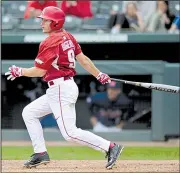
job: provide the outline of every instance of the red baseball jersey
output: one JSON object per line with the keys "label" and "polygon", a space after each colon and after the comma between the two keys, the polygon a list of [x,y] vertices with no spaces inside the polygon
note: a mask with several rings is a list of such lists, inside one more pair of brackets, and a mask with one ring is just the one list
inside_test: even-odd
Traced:
{"label": "red baseball jersey", "polygon": [[30,17],[29,14],[30,7],[31,8],[37,9],[42,11],[45,7],[52,6],[57,6],[57,2],[56,1],[52,1],[44,0],[44,2],[39,2],[38,0],[36,1],[28,1],[27,3],[27,7],[24,14],[24,18],[27,19]]}
{"label": "red baseball jersey", "polygon": [[93,14],[91,8],[91,1],[88,0],[84,1],[76,1],[77,3],[77,5],[73,6],[69,6],[67,5],[67,1],[65,0],[63,2],[62,0],[60,7],[64,12],[66,15],[70,14],[68,15],[72,15],[82,18],[87,18],[85,17],[89,18],[93,17]]}
{"label": "red baseball jersey", "polygon": [[82,52],[80,46],[77,42],[75,38],[68,32],[63,29],[59,31],[51,34],[45,39],[45,40],[40,43],[39,50],[38,54],[35,60],[35,67],[41,68],[47,70],[47,72],[43,78],[45,81],[49,81],[57,78],[64,77],[72,77],[76,75],[75,66],[75,57]]}

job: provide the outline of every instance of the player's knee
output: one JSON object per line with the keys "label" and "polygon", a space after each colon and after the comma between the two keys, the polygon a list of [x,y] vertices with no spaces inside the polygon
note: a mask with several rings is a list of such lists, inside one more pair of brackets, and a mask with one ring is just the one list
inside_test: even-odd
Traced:
{"label": "player's knee", "polygon": [[62,134],[62,135],[65,140],[70,142],[73,141],[70,135],[66,133],[67,134]]}
{"label": "player's knee", "polygon": [[27,120],[29,116],[30,117],[29,115],[30,111],[30,109],[28,105],[23,109],[22,114],[22,116],[24,120]]}
{"label": "player's knee", "polygon": [[73,128],[75,129],[67,130],[66,128],[66,130],[63,134],[62,132],[62,136],[63,136],[65,140],[70,142],[75,141],[73,140],[77,138],[77,128]]}
{"label": "player's knee", "polygon": [[69,141],[73,141],[78,139],[81,133],[81,131],[80,133],[81,129],[76,127],[77,128],[75,128],[72,130],[67,131],[67,136],[66,140]]}

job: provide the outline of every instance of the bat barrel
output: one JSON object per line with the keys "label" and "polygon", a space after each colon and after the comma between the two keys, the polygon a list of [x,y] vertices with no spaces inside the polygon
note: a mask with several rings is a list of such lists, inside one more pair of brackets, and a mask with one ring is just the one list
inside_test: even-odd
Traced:
{"label": "bat barrel", "polygon": [[137,86],[146,88],[155,90],[168,92],[175,93],[180,93],[180,87],[170,85],[158,84],[154,83],[150,83],[136,82],[123,80],[119,79],[111,78],[111,80],[122,82],[128,84]]}
{"label": "bat barrel", "polygon": [[149,89],[153,89],[161,91],[169,92],[174,93],[180,93],[180,87],[168,85],[158,84],[151,84],[149,87]]}

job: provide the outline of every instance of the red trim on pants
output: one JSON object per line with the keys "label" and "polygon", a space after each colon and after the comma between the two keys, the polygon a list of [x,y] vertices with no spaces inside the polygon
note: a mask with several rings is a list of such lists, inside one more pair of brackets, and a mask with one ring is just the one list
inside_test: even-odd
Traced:
{"label": "red trim on pants", "polygon": [[66,129],[64,121],[62,111],[61,101],[60,97],[61,99],[60,92],[60,84],[59,86],[59,97],[60,107],[62,120],[65,131],[68,136],[73,139],[78,140],[93,146],[105,151],[106,153],[106,150],[105,150],[100,147],[90,143],[77,138],[75,138],[69,135]]}

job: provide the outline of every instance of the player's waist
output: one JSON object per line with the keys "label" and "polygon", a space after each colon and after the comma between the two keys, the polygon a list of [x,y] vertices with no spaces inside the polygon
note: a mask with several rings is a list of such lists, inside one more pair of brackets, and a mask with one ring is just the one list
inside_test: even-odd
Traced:
{"label": "player's waist", "polygon": [[47,82],[49,87],[51,87],[55,85],[58,85],[65,81],[70,80],[74,80],[73,77],[62,77],[60,78],[54,79]]}

